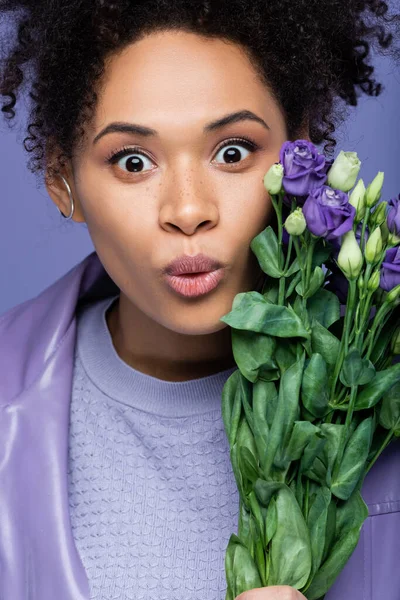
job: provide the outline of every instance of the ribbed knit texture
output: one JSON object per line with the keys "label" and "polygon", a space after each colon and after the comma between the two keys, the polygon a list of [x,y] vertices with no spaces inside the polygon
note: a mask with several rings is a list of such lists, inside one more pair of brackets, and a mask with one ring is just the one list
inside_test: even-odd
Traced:
{"label": "ribbed knit texture", "polygon": [[183,382],[169,382],[146,375],[134,369],[121,360],[115,350],[105,317],[118,295],[88,306],[77,315],[77,331],[70,416],[68,483],[71,524],[75,543],[88,577],[92,600],[225,600],[226,586],[224,559],[230,535],[237,532],[239,505],[239,497],[229,455],[229,449],[221,414],[221,395],[224,384],[235,368],[202,378]]}

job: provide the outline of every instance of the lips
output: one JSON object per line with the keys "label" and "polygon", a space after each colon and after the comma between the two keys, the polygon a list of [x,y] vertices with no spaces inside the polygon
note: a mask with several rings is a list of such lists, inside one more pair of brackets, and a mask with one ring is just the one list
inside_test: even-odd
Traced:
{"label": "lips", "polygon": [[222,263],[203,254],[199,254],[195,256],[183,255],[173,260],[163,271],[168,275],[172,275],[176,276],[188,274],[209,272],[217,270],[224,266]]}

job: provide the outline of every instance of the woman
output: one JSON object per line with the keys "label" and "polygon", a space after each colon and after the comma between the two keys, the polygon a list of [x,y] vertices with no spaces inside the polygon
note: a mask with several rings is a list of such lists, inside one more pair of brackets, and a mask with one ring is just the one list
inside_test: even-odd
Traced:
{"label": "woman", "polygon": [[[0,319],[0,475],[0,597],[5,600],[223,599],[226,591],[224,556],[230,534],[237,531],[238,497],[220,410],[222,386],[235,369],[229,328],[219,319],[230,311],[236,293],[262,288],[264,278],[249,243],[271,220],[271,204],[262,182],[285,140],[308,139],[333,152],[338,97],[355,106],[359,89],[372,96],[382,87],[371,78],[368,47],[377,38],[381,47],[391,46],[384,34],[390,27],[384,2],[249,1],[121,0],[116,3],[103,0],[0,0],[1,11],[18,25],[18,38],[6,54],[0,80],[5,118],[13,117],[16,96],[23,81],[33,75],[27,151],[32,152],[31,170],[43,177],[49,195],[65,218],[87,225],[96,250],[42,293],[6,312]],[[365,481],[363,494],[370,512],[357,548],[326,599],[399,600],[400,577],[397,565],[400,523],[399,449],[393,444],[381,457]],[[288,586],[273,586],[243,593],[241,600],[304,599],[303,595]],[[182,275],[212,270],[211,275]],[[364,20],[366,7],[374,23]]]}

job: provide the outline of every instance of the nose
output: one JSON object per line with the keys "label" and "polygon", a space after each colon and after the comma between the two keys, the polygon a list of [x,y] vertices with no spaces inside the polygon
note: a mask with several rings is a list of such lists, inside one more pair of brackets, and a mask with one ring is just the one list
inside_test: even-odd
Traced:
{"label": "nose", "polygon": [[176,169],[170,183],[165,185],[165,190],[159,212],[159,222],[161,227],[170,233],[178,229],[187,235],[193,235],[201,227],[206,230],[211,229],[216,226],[219,220],[219,210],[216,196],[212,193],[211,186],[205,183],[206,175],[196,168],[188,169]]}

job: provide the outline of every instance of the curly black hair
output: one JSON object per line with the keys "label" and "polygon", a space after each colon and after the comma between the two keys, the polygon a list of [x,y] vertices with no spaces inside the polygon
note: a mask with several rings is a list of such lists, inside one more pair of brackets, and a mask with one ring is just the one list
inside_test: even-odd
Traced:
{"label": "curly black hair", "polygon": [[[13,43],[3,45],[0,74],[0,94],[10,97],[1,109],[8,123],[14,118],[18,90],[26,78],[30,79],[30,111],[27,137],[23,141],[25,150],[33,155],[28,162],[28,168],[34,173],[45,171],[50,178],[64,163],[65,158],[71,159],[76,145],[83,139],[85,122],[91,118],[97,102],[96,88],[104,72],[107,57],[155,30],[178,29],[211,37],[221,38],[240,44],[263,81],[284,110],[290,140],[295,140],[301,127],[307,124],[311,141],[320,145],[325,139],[324,153],[331,156],[337,142],[332,135],[349,104],[355,106],[361,91],[371,96],[381,94],[382,84],[372,78],[374,67],[368,62],[372,44],[377,40],[382,51],[399,61],[400,49],[393,43],[400,39],[400,14],[387,15],[389,3],[379,0],[50,0],[0,0],[0,15],[15,27],[14,35],[5,37]],[[56,165],[50,165],[46,159],[54,149],[58,150]]]}

